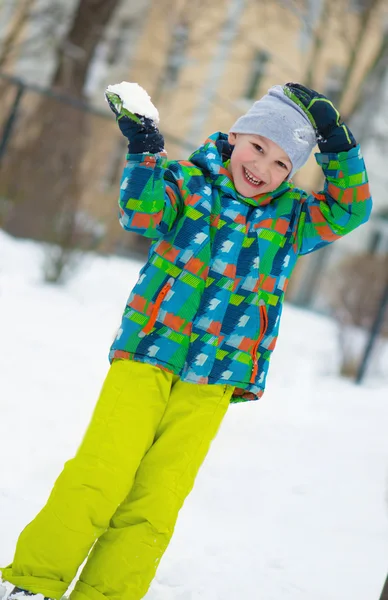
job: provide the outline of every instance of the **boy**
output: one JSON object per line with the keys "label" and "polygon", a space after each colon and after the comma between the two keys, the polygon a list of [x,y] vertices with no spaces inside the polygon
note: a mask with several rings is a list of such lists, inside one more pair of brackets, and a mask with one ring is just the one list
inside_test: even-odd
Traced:
{"label": "boy", "polygon": [[[129,144],[128,161],[123,173],[120,197],[120,221],[123,227],[154,239],[147,261],[125,307],[122,322],[109,354],[112,364],[86,435],[75,457],[66,464],[45,507],[20,535],[13,564],[3,570],[3,578],[15,586],[8,599],[39,594],[57,600],[64,594],[84,560],[88,558],[71,596],[72,600],[139,600],[144,596],[170,540],[179,511],[230,403],[258,399],[263,394],[269,361],[276,342],[285,290],[298,257],[336,240],[367,220],[372,206],[361,150],[330,101],[313,90],[292,83],[274,87],[231,127],[229,134],[215,133],[186,161],[166,161],[163,139],[154,120],[141,108],[126,110],[118,85],[106,95]],[[322,154],[316,157],[326,177],[323,193],[310,195],[294,186],[289,179],[306,161],[317,141]]]}

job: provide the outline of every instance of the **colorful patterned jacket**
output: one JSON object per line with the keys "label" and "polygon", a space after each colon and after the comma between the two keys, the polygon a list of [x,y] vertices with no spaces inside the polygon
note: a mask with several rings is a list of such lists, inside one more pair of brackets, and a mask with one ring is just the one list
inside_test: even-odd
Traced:
{"label": "colorful patterned jacket", "polygon": [[326,177],[323,193],[310,195],[287,181],[270,194],[249,198],[242,197],[236,190],[227,167],[231,149],[225,134],[215,133],[186,161],[168,161],[165,155],[128,155],[122,178],[120,198],[120,221],[123,228],[153,239],[148,259],[127,302],[119,330],[111,348],[110,359],[129,358],[153,364],[179,375],[183,381],[213,384],[229,384],[235,386],[234,401],[259,399],[263,393],[270,359],[276,343],[285,291],[298,257],[332,242],[367,221],[371,210],[371,201],[364,162],[359,147],[340,154],[317,154],[316,158]]}

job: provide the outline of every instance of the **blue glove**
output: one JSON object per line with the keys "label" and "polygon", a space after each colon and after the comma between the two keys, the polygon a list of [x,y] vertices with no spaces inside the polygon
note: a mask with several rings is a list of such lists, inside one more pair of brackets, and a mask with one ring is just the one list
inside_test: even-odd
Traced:
{"label": "blue glove", "polygon": [[116,116],[116,120],[122,133],[128,140],[128,150],[129,154],[148,153],[154,154],[164,151],[164,139],[153,120],[142,115],[132,113],[123,107],[122,101],[118,95],[111,92],[105,92],[106,98],[111,109]]}
{"label": "blue glove", "polygon": [[300,84],[294,83],[287,83],[283,88],[284,93],[293,101],[304,110],[316,132],[318,145],[321,152],[326,153],[337,153],[347,151],[358,145],[348,127],[341,120],[340,114],[331,101],[323,95]]}

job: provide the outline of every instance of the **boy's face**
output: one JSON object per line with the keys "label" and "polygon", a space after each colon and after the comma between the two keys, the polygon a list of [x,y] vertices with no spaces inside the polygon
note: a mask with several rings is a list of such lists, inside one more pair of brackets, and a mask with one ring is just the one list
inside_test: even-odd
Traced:
{"label": "boy's face", "polygon": [[240,194],[246,197],[250,197],[271,192],[275,190],[281,183],[287,179],[292,169],[292,163],[288,156],[277,144],[265,137],[254,134],[241,134],[229,133],[228,140],[234,147],[231,157],[229,168],[233,178],[235,187]]}

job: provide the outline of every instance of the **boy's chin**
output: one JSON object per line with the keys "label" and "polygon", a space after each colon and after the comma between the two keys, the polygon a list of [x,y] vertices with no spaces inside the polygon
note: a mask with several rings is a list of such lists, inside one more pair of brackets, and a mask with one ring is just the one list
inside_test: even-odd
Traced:
{"label": "boy's chin", "polygon": [[252,188],[251,190],[249,185],[249,187],[245,186],[235,186],[237,190],[242,196],[247,197],[253,197],[267,193],[271,191],[268,186],[264,186],[256,190]]}

